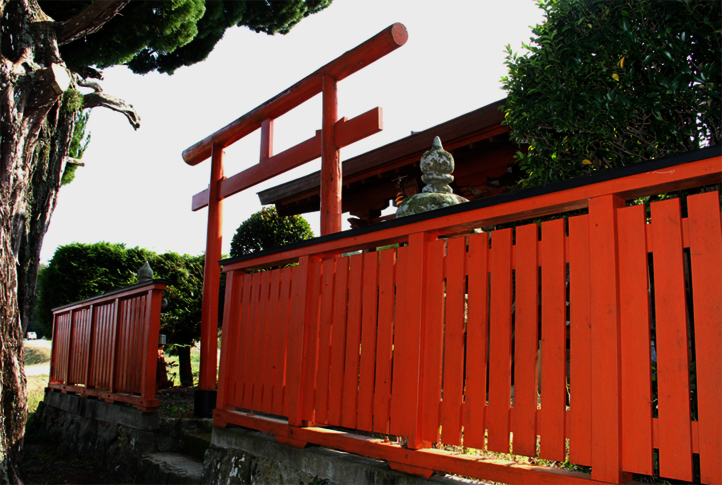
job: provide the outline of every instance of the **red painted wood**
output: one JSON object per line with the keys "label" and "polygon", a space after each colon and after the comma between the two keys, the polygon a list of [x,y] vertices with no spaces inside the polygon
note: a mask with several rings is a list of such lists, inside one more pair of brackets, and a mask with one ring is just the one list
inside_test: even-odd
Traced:
{"label": "red painted wood", "polygon": [[162,291],[152,289],[147,292],[145,311],[145,317],[141,323],[143,331],[141,340],[144,344],[143,349],[143,364],[141,369],[140,390],[141,398],[146,400],[155,399],[156,395],[156,378],[159,332],[160,334],[160,320],[162,300]]}
{"label": "red painted wood", "polygon": [[384,460],[400,465],[425,469],[507,483],[534,484],[587,484],[600,483],[589,479],[588,474],[538,466],[523,465],[512,461],[497,460],[433,449],[415,450],[403,448],[399,444],[325,428],[295,428],[287,426],[283,421],[252,416],[239,412],[216,412],[216,422],[226,422],[267,432],[275,435],[316,444],[330,448],[343,449],[349,452]]}
{"label": "red painted wood", "polygon": [[[220,198],[226,198],[256,185],[320,157],[322,144],[321,130],[317,130],[313,137],[267,159],[221,181],[219,192]],[[337,121],[334,127],[336,145],[343,148],[382,130],[382,110],[378,107],[349,120],[343,118]],[[196,211],[208,205],[208,189],[194,195],[192,201],[192,210]]]}
{"label": "red painted wood", "polygon": [[261,273],[260,292],[259,299],[257,302],[258,308],[256,326],[256,336],[253,347],[254,351],[252,374],[253,380],[252,409],[256,411],[264,411],[263,406],[264,378],[265,370],[268,366],[265,353],[266,349],[266,343],[269,331],[268,326],[269,321],[268,319],[270,292],[270,275],[273,271],[266,271]]}
{"label": "red painted wood", "polygon": [[112,324],[111,359],[110,380],[109,391],[112,393],[117,390],[116,381],[116,372],[118,352],[119,345],[121,309],[121,300],[117,297],[114,301],[114,308]]}
{"label": "red painted wood", "polygon": [[359,364],[360,358],[359,351],[361,336],[361,319],[363,279],[363,255],[357,254],[350,257],[348,312],[347,321],[343,386],[343,393],[341,407],[341,423],[343,427],[355,428],[357,423],[359,375]]}
{"label": "red painted wood", "polygon": [[462,417],[461,410],[463,397],[465,325],[466,279],[465,263],[466,253],[466,237],[458,237],[447,240],[447,253],[445,265],[446,291],[444,342],[444,364],[443,397],[441,408],[442,442],[449,444],[456,445],[461,444],[461,435]]}
{"label": "red painted wood", "polygon": [[251,268],[287,261],[294,261],[305,254],[339,254],[344,252],[406,241],[410,233],[423,232],[446,235],[465,232],[474,227],[506,223],[555,213],[559,211],[586,208],[591,198],[620,193],[626,198],[631,198],[662,193],[672,190],[695,187],[701,184],[716,184],[722,172],[722,156],[708,159],[675,166],[663,174],[652,172],[548,194],[538,197],[514,201],[423,221],[408,226],[404,225],[367,233],[349,238],[340,238],[301,248],[294,249],[229,264],[223,270]]}
{"label": "red painted wood", "polygon": [[329,424],[341,425],[341,407],[344,372],[346,336],[346,321],[348,309],[348,288],[349,258],[339,258],[336,262],[336,272],[334,290],[334,304],[333,327],[329,389]]}
{"label": "red painted wood", "polygon": [[621,417],[619,392],[621,383],[619,366],[620,362],[618,264],[616,210],[624,206],[624,200],[615,196],[605,196],[589,200],[589,218],[590,264],[592,304],[591,341],[592,375],[592,479],[618,484],[629,478],[622,471]]}
{"label": "red painted wood", "polygon": [[262,122],[261,129],[261,140],[260,161],[264,161],[267,160],[273,156],[273,145],[274,123],[274,119],[267,119]]}
{"label": "red painted wood", "polygon": [[541,434],[540,457],[563,462],[565,458],[566,361],[566,294],[565,229],[564,218],[542,223],[541,258],[541,271],[542,293],[541,316],[542,320],[541,341]]}
{"label": "red painted wood", "polygon": [[425,318],[423,333],[423,356],[421,360],[422,370],[421,399],[420,439],[431,442],[440,442],[440,416],[442,373],[443,365],[444,321],[444,260],[446,249],[446,243],[442,239],[428,243],[427,254],[428,272],[425,286],[424,307]]}
{"label": "red painted wood", "polygon": [[318,366],[316,400],[316,407],[315,422],[319,424],[327,424],[328,420],[330,365],[331,339],[332,334],[334,285],[335,259],[328,259],[323,262],[322,271],[320,319],[319,338]]}
{"label": "red painted wood", "polygon": [[362,430],[371,431],[373,422],[373,399],[375,372],[376,350],[378,315],[377,311],[378,301],[378,289],[379,255],[376,251],[364,254],[363,287],[360,366],[357,427]]}
{"label": "red painted wood", "polygon": [[307,291],[307,312],[305,318],[303,362],[304,368],[304,384],[301,388],[302,396],[302,416],[304,421],[314,422],[314,404],[316,389],[316,376],[318,352],[319,315],[321,271],[321,262],[314,259],[311,263]]}
{"label": "red painted wood", "polygon": [[293,311],[291,312],[289,322],[289,330],[285,395],[284,405],[289,425],[296,426],[302,425],[302,420],[303,365],[305,334],[305,322],[312,310],[308,307],[309,277],[312,273],[311,260],[308,256],[299,260],[299,265],[293,268],[292,305]]}
{"label": "red painted wood", "polygon": [[290,312],[291,304],[292,268],[286,267],[281,270],[281,279],[279,321],[278,332],[276,336],[276,351],[278,355],[277,366],[275,370],[275,377],[272,413],[278,415],[283,415],[285,398],[284,392],[287,364],[287,356]]}
{"label": "red painted wood", "polygon": [[536,456],[536,445],[537,439],[535,425],[538,397],[537,377],[538,373],[539,327],[539,296],[538,226],[534,224],[516,227],[515,262],[515,323],[514,386],[513,453],[521,455]]}
{"label": "red painted wood", "polygon": [[654,240],[653,253],[657,357],[658,412],[660,429],[659,464],[661,477],[693,481],[690,413],[688,336],[684,273],[682,232],[679,199],[670,199],[651,204],[652,231]]}
{"label": "red painted wood", "polygon": [[570,420],[568,434],[570,441],[569,460],[574,463],[587,466],[591,465],[591,413],[592,405],[591,370],[591,285],[589,239],[589,220],[588,215],[569,217],[569,250],[568,254],[570,286],[569,290],[570,310]]}
{"label": "red painted wood", "polygon": [[646,240],[645,206],[624,207],[618,211],[620,286],[621,351],[622,379],[623,464],[625,471],[649,475],[654,475],[652,438],[651,339],[650,333],[648,252]]}
{"label": "red painted wood", "polygon": [[338,119],[337,80],[329,75],[324,75],[322,81],[322,157],[320,190],[321,220],[321,236],[341,231],[342,225],[341,217],[342,213],[341,202],[342,178],[339,148],[335,140],[334,126]]}
{"label": "red painted wood", "polygon": [[242,289],[242,272],[232,272],[227,275],[225,299],[222,328],[220,361],[219,365],[218,390],[216,398],[216,408],[224,411],[234,395],[232,391],[235,386],[235,378],[232,365],[238,357],[240,346],[240,316]]}
{"label": "red painted wood", "polygon": [[261,273],[254,273],[251,277],[249,307],[249,311],[248,318],[246,322],[247,328],[244,338],[246,345],[244,368],[245,371],[243,393],[241,399],[241,407],[251,410],[253,409],[253,398],[255,375],[254,376],[255,362],[257,358],[258,324],[260,307],[259,302],[261,295]]}
{"label": "red painted wood", "polygon": [[509,410],[511,406],[511,345],[512,329],[511,321],[512,303],[512,229],[503,229],[492,232],[490,261],[491,283],[489,374],[489,403],[487,411],[488,445],[489,450],[508,453],[510,444]]}
{"label": "red painted wood", "polygon": [[410,235],[408,247],[399,248],[398,255],[397,312],[395,326],[392,394],[390,430],[392,434],[407,437],[407,447],[415,449],[421,446],[418,430],[419,418],[419,402],[420,350],[423,313],[423,299],[427,268],[426,245],[436,237],[423,233]]}
{"label": "red painted wood", "polygon": [[489,238],[488,233],[469,235],[469,244],[467,268],[469,285],[468,292],[467,341],[466,370],[466,387],[464,409],[464,446],[485,449],[485,421],[484,416],[487,397],[487,337],[489,312],[488,308],[489,300],[489,282],[488,259]]}
{"label": "red painted wood", "polygon": [[208,219],[205,258],[200,348],[199,390],[216,390],[217,350],[217,334],[218,306],[220,282],[220,268],[217,263],[222,257],[223,203],[218,194],[219,182],[223,177],[224,167],[224,151],[221,145],[213,144],[210,183]]}
{"label": "red painted wood", "polygon": [[389,432],[389,421],[391,386],[392,355],[395,295],[394,277],[396,264],[396,249],[387,249],[380,252],[379,285],[379,304],[376,355],[376,371],[373,406],[373,431],[385,434]]}
{"label": "red painted wood", "polygon": [[289,88],[203,140],[183,151],[183,159],[190,165],[196,165],[211,156],[211,144],[216,143],[226,147],[259,128],[265,119],[275,119],[318,94],[322,92],[322,78],[327,75],[339,81],[363,68],[405,44],[408,38],[406,28],[398,22],[385,29],[375,36],[337,58]]}
{"label": "red painted wood", "polygon": [[255,288],[254,279],[260,277],[255,274],[243,274],[243,290],[241,310],[241,315],[239,319],[239,327],[240,340],[243,346],[243,351],[238,353],[238,358],[233,367],[233,372],[236,373],[236,386],[233,399],[233,405],[249,409],[248,404],[245,399],[246,392],[246,388],[250,388],[250,353],[247,349],[248,343],[252,341],[252,324],[251,326],[252,315],[255,307],[252,303],[252,296]]}
{"label": "red painted wood", "polygon": [[703,483],[722,483],[722,410],[722,316],[722,251],[722,226],[720,219],[719,192],[709,192],[704,194],[689,196],[687,200],[689,218],[691,265],[693,295],[697,391],[699,430],[700,476]]}
{"label": "red painted wood", "polygon": [[271,282],[268,306],[268,329],[266,337],[265,346],[264,387],[262,409],[266,412],[272,412],[273,404],[273,394],[278,391],[274,387],[276,370],[283,365],[278,362],[283,359],[283,355],[278,353],[277,340],[277,336],[279,332],[279,300],[281,269],[269,271],[271,275]]}

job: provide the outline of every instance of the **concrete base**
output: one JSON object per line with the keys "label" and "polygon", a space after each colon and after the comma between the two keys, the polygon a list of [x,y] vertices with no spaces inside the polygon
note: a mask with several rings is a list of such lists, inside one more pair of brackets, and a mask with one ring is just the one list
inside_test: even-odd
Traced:
{"label": "concrete base", "polygon": [[351,484],[364,485],[387,484],[402,485],[479,483],[439,474],[427,479],[391,470],[387,462],[311,445],[303,449],[280,444],[267,434],[240,428],[214,428],[211,446],[206,453],[204,462],[203,483],[214,484],[244,484],[248,483],[279,484],[318,483],[320,479],[328,479],[330,484]]}
{"label": "concrete base", "polygon": [[196,389],[194,392],[194,416],[201,418],[211,418],[216,405],[217,390],[204,390]]}
{"label": "concrete base", "polygon": [[117,403],[111,404],[101,401],[58,392],[46,391],[44,399],[45,405],[54,407],[76,416],[102,421],[111,425],[122,425],[141,430],[154,430],[160,427],[160,418],[158,412],[150,413],[142,412],[131,406]]}

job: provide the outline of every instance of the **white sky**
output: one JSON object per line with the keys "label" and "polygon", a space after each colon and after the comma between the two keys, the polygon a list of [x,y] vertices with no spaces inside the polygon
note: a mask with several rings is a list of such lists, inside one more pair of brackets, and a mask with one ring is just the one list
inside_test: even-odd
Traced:
{"label": "white sky", "polygon": [[[134,131],[123,115],[101,108],[92,111],[89,128],[93,138],[72,183],[60,190],[59,201],[43,246],[41,260],[47,263],[58,246],[74,242],[91,243],[104,241],[142,247],[159,252],[171,251],[196,255],[205,251],[207,209],[191,212],[191,196],[207,187],[210,173],[209,159],[193,168],[182,161],[182,151],[248,112],[332,60],[398,21],[408,28],[409,40],[405,45],[338,84],[339,117],[351,118],[379,105],[384,111],[384,131],[340,150],[342,161],[438,124],[505,97],[499,78],[506,75],[504,47],[509,43],[516,52],[531,36],[530,26],[542,22],[542,12],[533,0],[336,0],[329,8],[300,22],[287,36],[269,36],[238,27],[230,30],[205,62],[179,70],[172,76],[156,74],[138,76],[122,66],[105,70],[104,91],[132,103],[141,116],[141,129]],[[238,226],[261,207],[256,192],[321,168],[318,160],[224,200],[224,254],[229,252],[230,241]],[[320,95],[275,121],[275,154],[313,136],[321,126]],[[226,177],[259,162],[260,136],[257,132],[226,149]],[[318,212],[305,216],[319,236]]]}

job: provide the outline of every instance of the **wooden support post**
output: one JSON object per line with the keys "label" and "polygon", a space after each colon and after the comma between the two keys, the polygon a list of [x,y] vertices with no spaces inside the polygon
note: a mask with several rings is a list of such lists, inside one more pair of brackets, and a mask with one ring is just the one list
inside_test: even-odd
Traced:
{"label": "wooden support post", "polygon": [[632,478],[622,471],[621,371],[619,268],[617,229],[617,209],[624,207],[624,199],[615,195],[607,195],[589,200],[589,240],[591,284],[591,299],[592,413],[592,464],[592,480],[620,484]]}
{"label": "wooden support post", "polygon": [[262,123],[261,130],[261,142],[260,161],[267,160],[273,156],[273,131],[274,119],[267,119]]}
{"label": "wooden support post", "polygon": [[323,113],[322,130],[322,157],[321,180],[321,236],[341,231],[341,215],[342,177],[339,151],[336,144],[334,126],[338,119],[337,80],[328,75],[324,75],[322,82],[323,89],[322,94],[322,109]]}
{"label": "wooden support post", "polygon": [[142,400],[156,399],[156,381],[157,359],[158,340],[160,328],[160,319],[162,299],[162,290],[152,288],[148,290],[146,299],[145,320],[143,323],[143,336],[141,360],[142,360],[140,390]]}
{"label": "wooden support post", "polygon": [[199,390],[216,390],[218,304],[220,279],[220,269],[218,262],[222,256],[222,240],[223,202],[218,195],[219,184],[223,177],[223,167],[224,151],[222,146],[214,143],[212,147],[212,163],[209,192],[207,242],[205,258],[202,312],[199,386]]}

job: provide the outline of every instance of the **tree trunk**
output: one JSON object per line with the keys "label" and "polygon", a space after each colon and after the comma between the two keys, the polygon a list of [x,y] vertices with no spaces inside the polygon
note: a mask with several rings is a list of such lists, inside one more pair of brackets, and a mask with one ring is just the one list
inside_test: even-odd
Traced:
{"label": "tree trunk", "polygon": [[[2,412],[0,423],[0,483],[19,483],[18,466],[27,415],[26,381],[22,365],[23,351],[22,310],[19,305],[21,292],[23,308],[29,305],[25,289],[34,285],[34,278],[28,278],[26,269],[37,268],[37,261],[33,262],[33,253],[38,254],[41,240],[28,245],[28,235],[41,226],[43,235],[50,214],[36,214],[33,209],[35,195],[52,211],[57,186],[50,184],[45,195],[33,192],[33,184],[37,176],[45,179],[50,166],[36,166],[36,149],[44,127],[51,128],[47,123],[57,126],[59,112],[57,106],[70,77],[61,62],[50,19],[42,13],[35,2],[16,1],[7,3],[0,0],[0,17],[2,21],[0,67],[0,190],[0,343],[0,389]],[[61,162],[67,154],[67,143],[57,147]]]}
{"label": "tree trunk", "polygon": [[191,347],[189,346],[182,346],[177,348],[179,360],[179,376],[182,387],[193,387],[193,378],[191,364],[191,353],[190,355]]}

